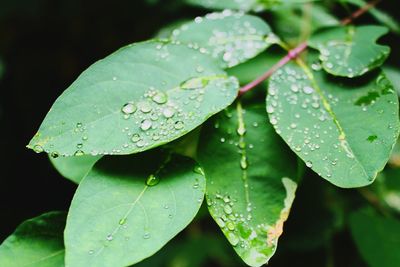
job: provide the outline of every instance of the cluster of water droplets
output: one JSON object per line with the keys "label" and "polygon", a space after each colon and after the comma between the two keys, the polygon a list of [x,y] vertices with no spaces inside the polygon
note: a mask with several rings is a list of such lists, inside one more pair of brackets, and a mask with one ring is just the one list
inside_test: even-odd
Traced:
{"label": "cluster of water droplets", "polygon": [[[323,92],[319,92],[313,86],[306,74],[300,69],[292,67],[285,67],[277,72],[272,78],[269,87],[267,106],[267,110],[271,123],[277,132],[284,137],[285,141],[292,147],[292,149],[304,159],[307,167],[312,168],[318,172],[318,174],[329,178],[334,174],[335,168],[340,161],[339,158],[346,157],[350,161],[354,161],[355,157],[346,139],[346,137],[339,127],[339,123],[332,115],[328,109],[333,110],[340,102],[339,98],[329,93]],[[314,63],[312,68],[316,71],[321,70],[318,64]],[[318,166],[315,166],[314,161],[319,161]]]}
{"label": "cluster of water droplets", "polygon": [[375,67],[376,63],[384,60],[388,55],[388,51],[384,50],[380,51],[380,53],[371,54],[371,57],[359,57],[355,58],[353,54],[357,53],[353,49],[363,49],[360,47],[356,48],[357,44],[351,41],[333,41],[335,40],[327,42],[326,44],[318,44],[318,48],[320,52],[320,58],[322,62],[325,69],[332,73],[336,73],[341,76],[345,76],[351,78],[356,76],[360,76],[366,73],[370,70],[370,66]]}
{"label": "cluster of water droplets", "polygon": [[[180,40],[181,35],[184,39],[186,34],[191,34],[196,24],[209,24],[210,33],[205,32],[208,28],[205,27],[203,31],[209,35],[208,41],[200,40],[199,43],[191,42],[189,46],[199,50],[200,52],[210,54],[212,57],[223,60],[225,66],[231,67],[252,58],[267,47],[272,43],[276,42],[276,38],[268,38],[270,33],[268,28],[261,27],[254,21],[250,17],[245,19],[244,14],[239,12],[235,12],[230,10],[224,10],[223,12],[207,14],[205,17],[196,17],[194,24],[186,24],[173,31],[172,35],[175,40]],[[225,23],[218,23],[220,20],[226,20]]]}

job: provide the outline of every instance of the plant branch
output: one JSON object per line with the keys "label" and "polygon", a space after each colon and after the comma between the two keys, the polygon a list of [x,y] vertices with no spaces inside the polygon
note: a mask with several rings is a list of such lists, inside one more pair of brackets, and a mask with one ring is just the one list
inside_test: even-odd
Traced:
{"label": "plant branch", "polygon": [[[293,49],[288,51],[287,55],[280,60],[267,71],[262,75],[246,85],[239,89],[239,96],[240,96],[249,91],[260,84],[273,75],[273,73],[285,65],[290,61],[296,58],[304,51],[305,51],[308,46],[307,42],[303,42]],[[373,0],[354,12],[349,16],[341,21],[341,25],[347,25],[357,18],[359,17],[378,4],[382,0]]]}

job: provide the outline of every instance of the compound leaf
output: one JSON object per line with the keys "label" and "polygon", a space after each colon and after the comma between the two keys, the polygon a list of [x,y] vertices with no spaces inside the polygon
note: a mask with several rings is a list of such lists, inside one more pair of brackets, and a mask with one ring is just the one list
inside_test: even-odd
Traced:
{"label": "compound leaf", "polygon": [[205,187],[205,179],[202,172],[193,160],[185,157],[156,150],[137,155],[122,157],[106,157],[100,160],[81,182],[75,195],[70,208],[65,235],[66,253],[66,264],[71,267],[86,266],[111,267],[127,266],[138,262],[152,255],[189,224],[198,211],[203,199]]}
{"label": "compound leaf", "polygon": [[128,154],[140,152],[169,142],[189,132],[202,123],[209,117],[229,105],[237,97],[238,83],[235,78],[230,78],[215,63],[211,58],[185,46],[159,41],[149,41],[128,46],[89,67],[57,100],[47,115],[38,132],[28,146],[38,152],[42,151],[63,156],[81,155]]}
{"label": "compound leaf", "polygon": [[206,195],[209,211],[239,256],[250,266],[260,266],[267,263],[276,250],[278,239],[283,230],[283,224],[288,217],[297,186],[296,167],[287,167],[291,163],[295,166],[296,159],[281,140],[269,123],[265,119],[266,115],[263,107],[250,107],[245,110],[238,101],[235,109],[228,109],[225,114],[220,114],[203,129],[199,149],[199,161],[204,169],[207,180],[207,190]]}

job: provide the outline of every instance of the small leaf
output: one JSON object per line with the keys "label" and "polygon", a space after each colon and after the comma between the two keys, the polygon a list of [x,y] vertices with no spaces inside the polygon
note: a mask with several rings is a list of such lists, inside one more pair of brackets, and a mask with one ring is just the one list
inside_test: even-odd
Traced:
{"label": "small leaf", "polygon": [[399,68],[397,68],[390,66],[383,66],[382,68],[390,81],[391,81],[398,93],[398,94],[400,98],[400,72]]}
{"label": "small leaf", "polygon": [[400,255],[397,250],[400,246],[400,221],[394,219],[381,217],[369,210],[361,210],[351,214],[350,221],[351,232],[359,251],[364,259],[370,267],[391,267],[400,266]]}
{"label": "small leaf", "polygon": [[365,73],[382,65],[390,53],[390,47],[376,44],[377,39],[388,32],[387,27],[377,26],[362,26],[358,27],[350,26],[344,26],[324,29],[312,36],[309,42],[310,46],[320,51],[320,58],[323,67],[327,72],[337,76],[350,77],[350,78],[363,75]]}
{"label": "small leaf", "polygon": [[19,226],[17,228],[14,233],[5,240],[0,246],[0,266],[9,267],[20,267],[24,266],[39,267],[59,267],[64,266],[64,254],[63,233],[66,217],[66,212],[50,212],[26,221]]}
{"label": "small leaf", "polygon": [[285,145],[275,133],[273,129],[265,120],[265,112],[262,107],[252,107],[244,110],[239,102],[235,109],[228,109],[224,114],[220,114],[203,129],[199,149],[199,161],[204,169],[207,180],[207,190],[206,194],[209,211],[239,256],[250,266],[260,266],[267,263],[276,250],[278,239],[283,230],[283,224],[288,217],[291,205],[294,199],[297,185],[296,180],[296,167],[287,167],[295,165],[296,159],[289,151],[285,149]]}
{"label": "small leaf", "polygon": [[[365,80],[351,81],[340,79],[334,79],[321,71],[312,71],[302,64],[298,67],[295,63],[291,63],[271,76],[267,101],[267,110],[271,123],[286,142],[306,164],[321,176],[337,186],[346,188],[364,186],[373,182],[378,172],[383,169],[388,160],[399,133],[399,108],[397,96],[390,82],[382,72],[373,74]],[[318,64],[312,63],[313,68],[319,69]]]}
{"label": "small leaf", "polygon": [[244,62],[254,57],[261,52],[268,48],[271,44],[276,43],[277,39],[271,32],[270,27],[260,18],[253,16],[235,12],[228,10],[218,13],[213,13],[209,14],[204,17],[197,17],[194,22],[188,23],[173,31],[171,38],[177,41],[188,44],[192,47],[198,48],[202,52],[210,55],[217,60],[222,68],[229,68]]}
{"label": "small leaf", "polygon": [[205,178],[192,159],[156,150],[129,157],[109,157],[101,159],[87,176],[81,182],[75,195],[70,208],[65,235],[66,253],[66,262],[68,266],[81,266],[112,267],[127,266],[138,262],[152,255],[189,224],[196,214],[203,200],[205,185]]}
{"label": "small leaf", "polygon": [[137,153],[172,141],[194,129],[212,115],[229,105],[237,97],[238,83],[235,78],[230,78],[207,56],[185,46],[156,41],[150,41],[127,46],[88,68],[57,100],[46,117],[39,130],[28,146],[38,152],[56,153],[60,156],[84,155],[125,154]]}
{"label": "small leaf", "polygon": [[79,184],[85,175],[90,171],[93,166],[102,156],[95,156],[85,155],[78,157],[61,157],[53,158],[55,157],[50,157],[51,162],[55,168],[61,175],[77,184]]}

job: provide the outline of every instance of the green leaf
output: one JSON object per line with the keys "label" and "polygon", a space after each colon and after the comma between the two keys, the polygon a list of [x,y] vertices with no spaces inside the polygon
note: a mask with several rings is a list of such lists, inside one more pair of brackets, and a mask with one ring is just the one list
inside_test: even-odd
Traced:
{"label": "green leaf", "polygon": [[392,152],[389,162],[392,166],[396,168],[400,168],[400,139],[399,139],[396,144]]}
{"label": "green leaf", "polygon": [[296,159],[289,151],[285,149],[285,145],[275,133],[273,129],[265,119],[265,110],[261,107],[251,107],[245,110],[238,101],[235,108],[229,109],[223,114],[218,115],[215,120],[210,122],[202,133],[199,149],[199,160],[207,178],[207,190],[206,194],[209,211],[239,256],[250,266],[260,266],[267,263],[276,250],[278,239],[283,230],[283,224],[288,217],[291,205],[294,199],[297,185],[296,180],[296,167],[287,167],[295,165]]}
{"label": "green leaf", "polygon": [[268,48],[271,44],[276,43],[277,39],[271,32],[270,27],[260,18],[253,16],[235,12],[228,10],[218,13],[213,13],[209,14],[204,17],[197,17],[193,22],[183,25],[178,29],[174,30],[171,37],[174,40],[188,44],[192,47],[197,48],[203,53],[208,54],[217,60],[222,68],[229,68],[244,62],[254,57],[261,52]]}
{"label": "green leaf", "polygon": [[[346,188],[364,186],[372,183],[378,172],[383,169],[388,160],[399,133],[399,108],[397,96],[390,82],[382,72],[375,73],[363,80],[350,81],[346,79],[335,79],[322,71],[312,71],[303,64],[291,63],[274,74],[270,80],[267,101],[267,109],[270,121],[277,131],[291,148],[312,169],[321,176],[337,186]],[[317,63],[312,63],[313,69],[320,69]]]}
{"label": "green leaf", "polygon": [[368,187],[367,189],[371,189],[372,192],[368,192],[371,194],[375,193],[377,197],[382,205],[380,206],[389,207],[393,211],[400,213],[400,169],[387,168],[379,174],[377,180],[372,187]]}
{"label": "green leaf", "polygon": [[46,117],[38,132],[28,146],[38,152],[44,151],[48,153],[66,156],[89,154],[94,155],[137,153],[169,142],[189,132],[201,124],[209,117],[229,105],[237,97],[238,83],[236,79],[228,76],[207,56],[185,46],[167,43],[162,41],[149,41],[128,46],[89,67],[57,100]]}
{"label": "green leaf", "polygon": [[[241,85],[247,84],[251,82],[262,75],[281,59],[281,58],[286,55],[275,51],[272,53],[262,53],[250,60],[242,64],[236,66],[227,70],[228,74],[237,77]],[[267,81],[262,84],[266,86]]]}
{"label": "green leaf", "polygon": [[350,221],[351,232],[359,251],[364,259],[370,267],[391,267],[400,266],[400,255],[397,250],[400,246],[400,221],[394,219],[381,217],[374,213],[367,210],[361,210],[352,214]]}
{"label": "green leaf", "polygon": [[383,68],[382,68],[390,81],[391,81],[398,93],[398,94],[400,98],[400,72],[399,68],[397,68],[390,66],[383,66]]}
{"label": "green leaf", "polygon": [[309,46],[319,50],[323,68],[329,73],[337,76],[350,77],[350,78],[362,75],[369,71],[381,66],[389,55],[390,51],[389,47],[376,44],[376,42],[380,37],[388,32],[387,27],[377,26],[362,26],[358,27],[350,26],[341,26],[324,29],[313,35],[309,41]]}
{"label": "green leaf", "polygon": [[[305,41],[309,37],[308,35],[320,28],[334,26],[341,24],[337,18],[336,18],[322,5],[314,4],[305,6],[301,5],[289,5],[272,10],[272,25],[275,33],[282,39],[296,46],[300,42]],[[304,18],[308,18],[305,21]]]}
{"label": "green leaf", "polygon": [[94,165],[102,156],[95,156],[85,155],[78,157],[49,157],[51,162],[55,168],[61,175],[70,180],[78,184],[83,178],[91,169]]}
{"label": "green leaf", "polygon": [[36,267],[59,267],[64,266],[64,254],[63,233],[66,217],[66,212],[50,212],[34,218],[27,220],[17,227],[14,233],[5,240],[0,246],[0,266],[9,267],[29,267],[27,266]]}
{"label": "green leaf", "polygon": [[71,266],[107,266],[114,267],[132,265],[152,255],[189,224],[198,211],[203,200],[205,185],[205,180],[201,170],[192,159],[156,150],[147,152],[137,155],[125,157],[109,157],[101,159],[81,182],[75,195],[70,208],[65,234],[66,254],[66,265]]}

